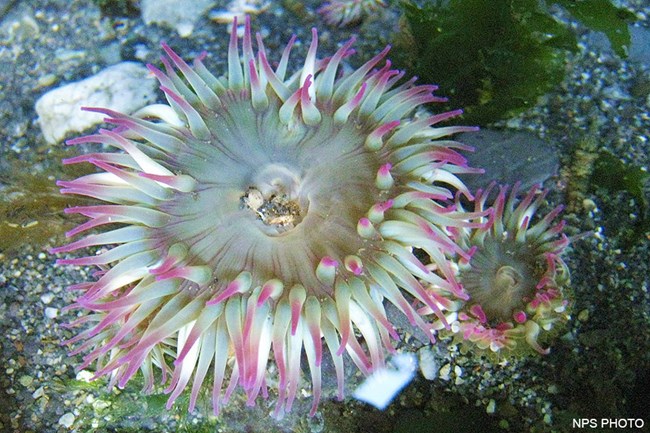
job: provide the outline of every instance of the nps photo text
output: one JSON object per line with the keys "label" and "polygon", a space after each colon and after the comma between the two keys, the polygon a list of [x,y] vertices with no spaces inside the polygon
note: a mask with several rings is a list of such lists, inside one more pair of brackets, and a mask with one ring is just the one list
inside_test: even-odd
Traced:
{"label": "nps photo text", "polygon": [[623,429],[642,429],[645,425],[644,419],[640,418],[576,418],[572,420],[572,428],[587,428],[591,429],[596,428]]}

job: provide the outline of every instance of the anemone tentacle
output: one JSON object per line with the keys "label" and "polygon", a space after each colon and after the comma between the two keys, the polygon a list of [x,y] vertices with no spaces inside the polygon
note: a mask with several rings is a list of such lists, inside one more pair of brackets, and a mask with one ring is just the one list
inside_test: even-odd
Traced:
{"label": "anemone tentacle", "polygon": [[[210,73],[199,56],[191,66],[165,44],[164,72],[149,64],[168,102],[149,106],[129,116],[99,107],[86,110],[102,113],[114,128],[69,141],[68,144],[97,143],[116,150],[67,159],[65,164],[91,163],[101,171],[72,181],[59,181],[63,193],[90,196],[105,203],[69,209],[90,219],[69,236],[115,224],[120,227],[90,234],[52,252],[67,253],[90,247],[102,248],[100,255],[58,260],[60,264],[95,265],[103,269],[95,282],[77,286],[83,292],[74,306],[93,312],[80,324],[94,324],[72,340],[85,355],[83,367],[97,363],[96,377],[111,375],[111,384],[122,386],[140,369],[145,377],[145,392],[153,389],[155,368],[161,370],[170,405],[189,386],[191,410],[207,377],[212,376],[213,406],[216,414],[238,387],[251,405],[275,382],[277,390],[276,416],[290,409],[298,391],[304,352],[311,378],[314,415],[321,395],[321,365],[326,352],[333,360],[340,399],[343,395],[344,351],[364,374],[380,367],[398,334],[388,318],[383,303],[390,302],[434,341],[433,325],[422,318],[417,305],[424,305],[446,324],[445,312],[464,296],[450,259],[467,253],[457,246],[453,234],[474,227],[493,211],[480,208],[468,213],[453,202],[453,189],[472,197],[456,174],[476,172],[458,151],[468,149],[458,142],[437,139],[474,128],[456,126],[439,128],[433,126],[462,112],[455,111],[418,119],[412,117],[419,106],[444,99],[434,95],[435,86],[396,82],[403,74],[391,69],[387,48],[353,72],[339,76],[342,61],[353,53],[351,39],[329,58],[317,59],[318,36],[315,30],[302,68],[285,79],[293,39],[289,42],[276,69],[272,69],[259,34],[254,52],[250,24],[247,18],[240,52],[235,21],[229,46],[227,77],[218,77]],[[410,251],[415,247],[426,252],[432,265],[427,266]],[[449,291],[444,296],[424,288],[432,283]],[[544,236],[544,226],[537,224],[528,234]],[[277,377],[269,381],[270,362],[276,365]]]}

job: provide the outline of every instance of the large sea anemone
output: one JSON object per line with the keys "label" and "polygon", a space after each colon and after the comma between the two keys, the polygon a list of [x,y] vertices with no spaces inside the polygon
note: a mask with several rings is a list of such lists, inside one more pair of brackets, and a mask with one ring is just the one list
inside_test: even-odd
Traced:
{"label": "large sea anemone", "polygon": [[[215,414],[237,388],[244,391],[250,405],[271,386],[277,390],[276,415],[292,408],[304,369],[310,373],[314,412],[321,395],[321,362],[327,353],[332,359],[341,399],[344,386],[344,352],[365,375],[384,365],[386,352],[394,350],[390,340],[399,338],[383,307],[388,301],[434,341],[432,325],[417,312],[425,307],[445,322],[442,311],[451,308],[451,301],[424,287],[427,283],[444,289],[450,297],[466,298],[450,257],[469,257],[453,238],[454,233],[484,224],[477,221],[491,211],[464,212],[453,202],[454,191],[473,198],[456,174],[475,172],[457,150],[465,146],[444,137],[474,127],[432,127],[461,111],[415,117],[415,110],[424,104],[445,100],[433,94],[437,87],[398,81],[402,76],[385,58],[388,48],[352,72],[345,72],[340,63],[353,53],[351,39],[330,57],[318,59],[316,29],[301,68],[287,77],[292,39],[273,68],[258,33],[255,51],[247,19],[240,53],[235,21],[229,46],[227,75],[219,78],[208,71],[199,56],[191,66],[165,44],[164,72],[150,65],[168,103],[149,106],[131,115],[100,108],[87,108],[103,114],[114,128],[71,140],[67,144],[97,143],[108,149],[64,160],[65,164],[90,163],[102,171],[60,183],[63,193],[93,197],[105,203],[65,210],[90,219],[67,235],[90,234],[52,251],[61,254],[89,248],[98,253],[85,257],[60,259],[58,263],[100,267],[95,280],[72,287],[82,292],[73,306],[91,312],[71,324],[86,326],[70,343],[78,344],[73,353],[85,353],[82,368],[96,364],[95,377],[110,376],[110,383],[123,386],[141,369],[147,393],[152,391],[156,375],[167,385],[168,407],[189,386],[191,411],[208,377]],[[417,247],[435,272],[412,253]]]}
{"label": "large sea anemone", "polygon": [[[536,210],[543,204],[548,191],[541,191],[537,185],[521,198],[518,193],[519,185],[515,185],[509,195],[506,186],[500,188],[491,207],[495,212],[482,218],[485,224],[471,229],[453,229],[455,241],[472,257],[468,260],[462,257],[457,264],[458,278],[467,294],[467,299],[454,301],[450,310],[446,312],[447,324],[439,321],[436,327],[444,334],[453,334],[462,345],[493,352],[524,351],[529,348],[546,355],[549,350],[541,346],[539,339],[541,333],[551,331],[557,323],[568,320],[568,302],[566,292],[569,281],[569,272],[561,256],[570,241],[563,232],[564,221],[555,222],[563,207],[556,207],[543,217],[535,217]],[[484,191],[478,191],[473,205],[475,212],[482,212],[494,189],[494,184]],[[428,285],[438,295],[444,297],[450,294],[448,289],[434,285]],[[458,207],[463,208],[459,200]]]}

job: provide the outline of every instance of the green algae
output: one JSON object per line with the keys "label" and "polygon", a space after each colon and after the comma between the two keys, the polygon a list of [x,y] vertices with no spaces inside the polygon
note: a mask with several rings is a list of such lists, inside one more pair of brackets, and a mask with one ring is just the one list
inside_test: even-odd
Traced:
{"label": "green algae", "polygon": [[590,29],[604,33],[608,39],[615,53],[622,57],[627,57],[631,38],[627,24],[636,19],[633,13],[624,9],[614,6],[610,0],[555,0],[546,2],[550,4],[554,3],[563,7],[577,20]]}
{"label": "green algae", "polygon": [[[77,419],[75,423],[79,432],[116,431],[124,433],[132,433],[146,431],[156,431],[156,426],[160,424],[173,424],[177,432],[192,432],[196,433],[215,432],[220,424],[214,416],[202,417],[198,419],[192,417],[186,408],[189,401],[189,395],[184,394],[180,396],[176,404],[170,409],[165,408],[168,396],[164,394],[162,385],[156,385],[153,393],[146,395],[141,392],[144,382],[141,376],[137,375],[122,389],[114,388],[108,389],[104,380],[89,381],[82,379],[60,379],[51,385],[54,390],[71,393],[79,398]],[[201,407],[201,413],[209,413],[206,407]],[[202,400],[208,399],[208,395],[203,395]]]}
{"label": "green algae", "polygon": [[403,23],[408,36],[398,40],[399,51],[406,53],[397,61],[420,77],[420,81],[439,84],[442,93],[450,98],[449,108],[464,107],[465,113],[463,123],[487,124],[515,114],[534,105],[538,98],[556,87],[564,78],[567,55],[577,50],[577,37],[567,25],[558,21],[549,14],[549,7],[554,5],[563,7],[578,20],[591,29],[604,32],[616,53],[625,56],[630,40],[627,24],[634,17],[630,12],[614,7],[609,0],[549,0],[540,2],[536,0],[431,0],[417,3],[411,0],[401,2],[404,15]]}
{"label": "green algae", "polygon": [[[76,167],[68,166],[58,167],[49,171],[43,171],[35,170],[27,163],[18,159],[13,159],[6,162],[9,167],[0,177],[1,192],[0,197],[0,253],[6,254],[14,252],[27,244],[37,249],[43,248],[52,238],[61,237],[65,231],[71,228],[79,222],[79,218],[64,218],[64,208],[89,203],[88,199],[61,194],[55,182],[59,178],[74,178],[92,171],[92,167]],[[62,151],[49,156],[60,160]]]}
{"label": "green algae", "polygon": [[609,196],[621,193],[629,194],[633,201],[633,207],[636,211],[635,219],[631,227],[627,227],[619,221],[609,227],[610,231],[616,230],[618,235],[626,245],[644,240],[650,231],[650,204],[644,192],[645,184],[650,176],[647,170],[630,163],[625,163],[608,151],[601,151],[595,161],[590,184],[595,188],[603,188]]}

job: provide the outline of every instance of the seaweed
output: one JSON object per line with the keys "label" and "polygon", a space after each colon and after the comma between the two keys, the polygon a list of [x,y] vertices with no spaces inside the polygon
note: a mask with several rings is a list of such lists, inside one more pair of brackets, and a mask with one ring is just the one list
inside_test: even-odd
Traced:
{"label": "seaweed", "polygon": [[599,154],[598,150],[600,145],[597,128],[592,124],[589,132],[585,134],[581,131],[581,137],[575,141],[575,144],[567,164],[564,165],[561,170],[561,180],[565,185],[565,195],[566,211],[569,213],[580,213],[585,211],[591,206],[587,200],[589,200],[589,193],[592,188],[592,178],[595,164]]}
{"label": "seaweed", "polygon": [[[178,404],[170,409],[165,408],[168,396],[164,394],[162,385],[156,385],[154,394],[144,394],[140,391],[144,386],[144,379],[139,374],[135,377],[122,389],[106,387],[106,382],[102,380],[88,381],[87,377],[93,374],[87,371],[83,371],[85,378],[56,378],[51,386],[54,391],[71,395],[78,399],[77,416],[75,423],[76,430],[80,432],[115,431],[126,433],[133,433],[145,431],[157,431],[155,427],[160,420],[174,420],[177,432],[190,432],[197,433],[217,431],[221,423],[213,416],[194,418],[186,409],[189,399],[189,395],[180,395]],[[209,395],[203,391],[200,398],[209,401]],[[210,413],[206,405],[202,413]],[[86,397],[92,395],[91,400]]]}
{"label": "seaweed", "polygon": [[622,57],[627,57],[629,47],[631,40],[628,24],[636,19],[635,15],[631,12],[621,8],[615,7],[610,0],[553,0],[546,2],[558,4],[563,7],[577,20],[590,29],[604,33],[608,39],[615,53]]}
{"label": "seaweed", "polygon": [[650,175],[647,170],[633,164],[625,163],[609,152],[601,150],[595,162],[591,180],[592,187],[604,189],[610,195],[621,193],[627,193],[634,201],[633,207],[636,211],[636,217],[631,230],[622,230],[626,226],[619,221],[614,225],[619,228],[618,235],[623,238],[624,243],[629,245],[645,238],[650,231],[650,205],[644,191],[645,184]]}
{"label": "seaweed", "polygon": [[549,0],[545,1],[531,0],[428,0],[419,4],[411,0],[401,2],[405,35],[397,43],[402,54],[397,60],[403,67],[410,68],[425,82],[439,84],[451,102],[448,108],[461,106],[465,108],[464,122],[483,124],[493,122],[521,111],[535,104],[537,99],[557,86],[564,79],[567,54],[577,50],[577,38],[568,26],[554,19],[549,12],[549,5],[562,6],[588,27],[605,32],[617,53],[624,54],[629,43],[627,24],[633,17],[630,12],[616,8],[607,0]]}
{"label": "seaweed", "polygon": [[52,172],[35,170],[27,163],[18,159],[7,161],[8,168],[0,177],[0,251],[0,255],[14,252],[26,245],[30,245],[36,248],[41,248],[53,238],[62,236],[64,232],[79,222],[76,218],[63,218],[63,212],[66,207],[83,204],[88,204],[92,200],[66,195],[61,195],[55,183],[55,179],[59,177],[72,177],[88,173],[93,167],[77,167],[65,166]]}

